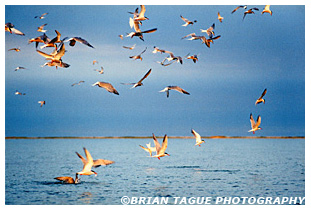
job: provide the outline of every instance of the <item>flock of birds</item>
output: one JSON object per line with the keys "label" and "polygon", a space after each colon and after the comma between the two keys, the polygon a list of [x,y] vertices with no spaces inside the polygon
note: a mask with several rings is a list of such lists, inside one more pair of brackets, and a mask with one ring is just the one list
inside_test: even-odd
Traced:
{"label": "flock of birds", "polygon": [[[79,37],[66,37],[61,39],[61,33],[55,29],[56,36],[51,39],[45,34],[46,30],[43,28],[48,24],[44,24],[39,26],[37,31],[43,33],[43,35],[29,39],[27,43],[35,43],[36,52],[47,60],[42,66],[46,66],[58,68],[67,68],[71,65],[61,60],[67,51],[65,48],[65,43],[69,41],[69,46],[74,47],[77,41],[91,48],[95,48],[90,43],[83,38]],[[83,170],[76,173],[75,179],[68,177],[56,177],[55,179],[68,183],[78,183],[79,181],[78,175],[87,175],[98,174],[91,168],[103,165],[108,165],[114,163],[114,161],[104,160],[103,159],[93,160],[88,150],[84,148],[86,159],[84,159],[78,152],[77,154],[83,163]],[[142,31],[140,27],[143,21],[150,20],[145,15],[146,9],[144,5],[140,5],[140,12],[138,7],[134,12],[128,12],[134,16],[129,18],[129,26],[135,30],[125,35],[118,35],[123,40],[124,37],[137,37],[144,42],[144,34],[148,34],[156,32],[157,28]],[[183,60],[184,58],[192,60],[195,64],[198,60],[198,55],[187,55],[183,57],[174,55],[174,53],[154,46],[152,53],[168,54],[169,55],[162,60],[157,62],[163,66],[168,66],[174,63],[178,63],[183,64]],[[201,33],[207,34],[205,36],[201,35],[199,36],[194,33],[189,34],[181,38],[182,39],[188,38],[188,40],[199,40],[209,48],[211,47],[215,40],[219,39],[222,35],[215,35],[215,22],[208,29],[200,29]],[[138,145],[143,149],[149,153],[151,157],[159,158],[170,155],[166,151],[168,140],[166,133],[161,146],[153,133],[154,147],[151,147],[150,143],[145,147]],[[119,95],[119,92],[115,89],[113,85],[107,82],[98,81],[92,85],[97,86],[104,89],[113,94]],[[166,92],[167,99],[169,96],[169,91],[173,90],[190,96],[190,93],[178,86],[168,86],[158,92]],[[261,118],[259,114],[255,123],[251,112],[250,116],[251,128],[248,132],[254,132],[260,130]],[[235,13],[237,10],[244,9],[243,20],[245,19],[246,15],[256,14],[254,11],[260,11],[255,7],[248,10],[246,4],[235,8],[231,13]],[[143,85],[143,82],[151,73],[153,69],[149,69],[141,79],[133,83],[120,83],[124,85],[131,85],[131,88],[135,88]],[[16,26],[9,22],[5,24],[5,31],[18,35],[25,36],[25,34],[14,27]],[[205,142],[197,132],[191,129],[191,132],[194,136],[196,140],[196,145],[201,146],[201,144]],[[194,24],[198,21],[196,20],[191,21],[181,15],[179,16],[184,21],[183,28]],[[260,97],[256,100],[255,105],[262,103],[266,103],[264,97],[268,89],[265,89]],[[146,52],[147,48],[146,48],[139,54],[128,57],[134,60],[143,60],[142,55]],[[267,13],[271,15],[270,5],[266,5],[261,14]],[[133,50],[137,44],[132,45],[134,46],[123,46],[124,49]],[[44,19],[48,13],[45,13],[40,16],[36,16],[33,18]],[[42,52],[46,48],[53,48],[52,53]],[[218,11],[218,19],[221,24],[224,19]],[[104,69],[102,66],[100,70],[94,69],[100,74],[104,74]],[[18,48],[10,48],[9,51],[14,51],[18,52],[22,49]],[[80,85],[86,81],[80,81],[71,85],[71,86]],[[38,101],[41,107],[47,103],[43,100]],[[23,93],[16,90],[15,95],[27,95]],[[17,71],[27,68],[19,66],[14,70]],[[94,59],[93,66],[99,62]],[[40,51],[38,48],[41,42]],[[153,151],[157,154],[152,155]]]}

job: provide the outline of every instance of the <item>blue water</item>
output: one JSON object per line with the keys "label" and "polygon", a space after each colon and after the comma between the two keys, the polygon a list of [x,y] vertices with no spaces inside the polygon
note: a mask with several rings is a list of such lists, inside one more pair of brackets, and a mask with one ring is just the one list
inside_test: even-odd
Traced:
{"label": "blue water", "polygon": [[[145,145],[153,140],[149,139],[52,139],[44,140],[5,140],[5,204],[29,204],[33,205],[42,204],[121,204],[120,200],[121,196],[168,197],[211,197],[215,198],[219,196],[259,197],[268,197],[305,196],[305,139],[209,139],[200,147],[194,146],[194,139],[169,139],[167,150],[170,156],[159,159],[148,157],[148,153],[141,149],[138,145]],[[84,156],[83,147],[87,148],[95,160],[99,158],[113,160],[115,164],[95,169],[99,176],[82,176],[81,183],[76,185],[68,184],[61,184],[53,177],[64,176],[74,177],[75,172],[82,170],[82,163],[75,153],[76,151]]]}

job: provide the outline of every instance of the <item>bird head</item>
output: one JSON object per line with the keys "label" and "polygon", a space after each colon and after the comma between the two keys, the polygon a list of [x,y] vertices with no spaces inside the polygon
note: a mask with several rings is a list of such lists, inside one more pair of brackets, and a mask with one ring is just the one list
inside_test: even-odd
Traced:
{"label": "bird head", "polygon": [[97,175],[98,174],[94,171],[92,170],[90,171],[94,173],[92,174],[95,174],[95,178]]}

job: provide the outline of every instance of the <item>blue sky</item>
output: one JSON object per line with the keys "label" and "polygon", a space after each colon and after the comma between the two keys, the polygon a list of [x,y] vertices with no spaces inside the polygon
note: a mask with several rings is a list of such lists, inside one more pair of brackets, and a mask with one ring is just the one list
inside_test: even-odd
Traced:
{"label": "blue sky", "polygon": [[[253,15],[247,15],[244,21],[242,8],[232,15],[231,11],[238,5],[185,6],[173,5],[146,5],[146,16],[150,19],[143,22],[142,30],[158,28],[156,32],[144,35],[144,42],[136,38],[125,37],[122,41],[117,35],[132,32],[128,23],[131,16],[127,11],[133,11],[140,5],[54,6],[11,6],[5,5],[5,22],[12,22],[17,29],[27,34],[23,37],[5,32],[5,136],[117,136],[164,135],[191,136],[191,127],[204,136],[216,135],[243,136],[254,135],[247,132],[250,128],[249,115],[262,115],[262,130],[256,132],[256,136],[291,135],[305,135],[305,6],[270,5],[274,15],[260,14],[265,5],[248,5],[249,8],[258,7],[260,11]],[[70,68],[39,67],[47,61],[35,51],[34,43],[28,45],[27,40],[43,34],[36,31],[37,27],[47,22],[46,33],[51,39],[56,36],[54,29],[62,34],[61,38],[78,36],[82,37],[95,47],[95,50],[79,43],[72,47],[65,43],[66,51],[62,61],[70,64]],[[167,54],[152,54],[153,46],[170,51],[177,55],[197,54],[199,59],[197,63],[186,59],[183,64],[175,63],[165,68],[156,61],[162,61]],[[199,30],[209,28],[215,22],[215,34],[222,36],[208,48],[199,41],[181,40],[181,37],[194,32],[199,35],[204,35]],[[169,85],[177,85],[188,91],[191,95],[185,95],[172,91],[168,99],[164,93],[157,92]],[[119,92],[118,96],[91,85],[98,81],[110,82]],[[132,89],[119,83],[137,82],[151,67],[152,72],[144,82],[144,86]],[[256,100],[267,87],[266,104],[253,105]],[[192,26],[182,27],[183,22],[179,15],[198,22]],[[133,60],[128,57],[139,53],[147,46],[147,50],[142,56],[144,60]],[[104,66],[105,73],[101,75],[93,70]],[[46,18],[41,20],[33,17],[49,12]],[[223,24],[217,20],[217,11],[224,17]],[[136,44],[135,50],[128,50],[121,47]],[[84,84],[72,87],[70,85],[84,79]],[[7,50],[15,47],[21,47],[20,53]],[[41,108],[37,101],[45,99],[46,105]],[[25,96],[15,96],[15,90],[26,93]],[[13,71],[18,66],[24,66],[26,70]],[[98,64],[92,65],[92,60],[98,60]],[[43,49],[45,53],[52,49]]]}

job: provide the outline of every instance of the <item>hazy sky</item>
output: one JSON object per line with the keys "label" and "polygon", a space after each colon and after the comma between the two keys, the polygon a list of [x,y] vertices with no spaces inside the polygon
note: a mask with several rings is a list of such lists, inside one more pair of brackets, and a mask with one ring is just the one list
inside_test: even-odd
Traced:
{"label": "hazy sky", "polygon": [[[280,6],[270,5],[274,15],[260,14],[265,5],[248,5],[248,8],[257,7],[261,10],[243,18],[243,8],[231,15],[232,10],[239,5],[185,6],[171,5],[161,6],[146,5],[146,14],[149,19],[142,22],[141,30],[157,28],[156,32],[144,35],[144,42],[137,37],[120,39],[117,35],[133,31],[129,25],[129,11],[133,11],[140,5],[112,6],[99,5],[93,6],[11,6],[5,5],[5,22],[12,22],[26,36],[20,36],[5,32],[5,136],[118,136],[133,135],[138,136],[155,134],[164,135],[190,136],[191,127],[204,136],[216,135],[245,136],[254,134],[246,132],[250,129],[249,116],[252,112],[255,120],[259,114],[262,118],[261,130],[254,135],[266,136],[275,135],[305,135],[305,6]],[[57,29],[61,34],[61,38],[78,36],[87,40],[95,49],[79,43],[72,47],[65,43],[66,51],[62,61],[70,64],[70,68],[40,67],[47,61],[36,52],[34,43],[28,45],[28,39],[43,35],[37,31],[37,27],[46,23],[47,37],[55,38]],[[164,67],[157,63],[165,58],[167,54],[152,54],[153,46],[170,51],[180,56],[197,54],[199,59],[197,63],[184,59],[183,64],[177,63]],[[208,48],[198,40],[192,41],[180,38],[193,32],[199,35],[206,35],[199,30],[208,28],[215,22],[214,34],[222,36]],[[121,95],[114,95],[101,88],[91,86],[98,81],[110,82]],[[169,85],[179,85],[191,94],[185,95],[172,90],[168,99],[165,93],[158,92]],[[151,68],[152,72],[144,82],[144,86],[133,89],[120,83],[136,82]],[[255,106],[255,101],[267,87],[266,103]],[[196,24],[183,27],[180,15],[192,20],[197,20]],[[148,49],[142,56],[144,60],[133,60],[128,57],[138,54],[146,48]],[[225,18],[221,24],[217,19],[217,11]],[[99,69],[102,65],[104,69],[105,74],[99,74],[93,69]],[[70,85],[84,79],[84,84],[74,87]],[[21,47],[21,52],[7,51],[15,47]],[[48,11],[44,19],[33,18]],[[136,44],[135,49],[129,50],[122,47]],[[25,70],[13,71],[17,66],[24,66]],[[47,105],[40,107],[39,100],[45,100]],[[15,95],[16,90],[27,94],[23,96]],[[51,48],[41,49],[47,53],[53,52]],[[92,60],[98,60],[98,64],[93,65]]]}

